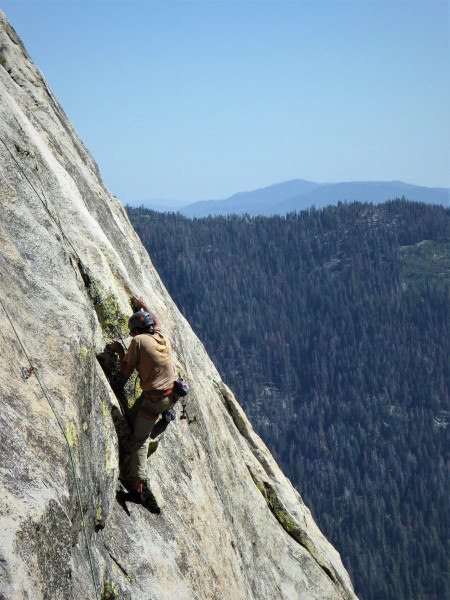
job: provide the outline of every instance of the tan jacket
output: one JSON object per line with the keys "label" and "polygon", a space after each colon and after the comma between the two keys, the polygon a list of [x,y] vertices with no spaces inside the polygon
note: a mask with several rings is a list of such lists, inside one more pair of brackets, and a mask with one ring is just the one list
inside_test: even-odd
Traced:
{"label": "tan jacket", "polygon": [[146,333],[135,336],[132,340],[128,350],[125,355],[123,360],[127,362],[130,367],[137,369],[140,379],[141,388],[145,391],[156,390],[165,390],[171,388],[176,377],[175,367],[172,355],[171,342],[158,331],[152,334]]}

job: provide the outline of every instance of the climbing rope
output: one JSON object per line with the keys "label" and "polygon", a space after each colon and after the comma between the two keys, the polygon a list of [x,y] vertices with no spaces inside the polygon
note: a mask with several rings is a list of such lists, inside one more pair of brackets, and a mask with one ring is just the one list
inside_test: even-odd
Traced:
{"label": "climbing rope", "polygon": [[54,405],[49,396],[38,373],[38,369],[33,365],[21,339],[13,323],[2,299],[0,299],[0,303],[12,328],[22,350],[29,364],[29,368],[26,369],[28,377],[34,375],[38,382],[42,392],[48,403],[55,417],[57,423],[62,432],[67,444],[68,451],[71,463],[77,494],[77,502],[79,507],[82,527],[84,535],[95,592],[96,598],[100,598],[95,575],[93,562],[92,549],[87,531],[82,503],[81,494],[75,459],[72,450],[68,437]]}

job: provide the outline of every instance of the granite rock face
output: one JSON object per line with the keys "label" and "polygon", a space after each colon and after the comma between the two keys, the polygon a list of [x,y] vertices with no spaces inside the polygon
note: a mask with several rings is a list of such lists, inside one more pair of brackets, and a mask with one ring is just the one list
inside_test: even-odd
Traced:
{"label": "granite rock face", "polygon": [[[2,214],[0,226],[0,330],[2,346],[0,432],[0,598],[6,600],[124,598],[136,600],[229,599],[355,599],[351,583],[338,554],[317,528],[309,511],[252,428],[231,391],[225,386],[203,347],[167,293],[120,204],[103,185],[95,163],[4,15],[0,12],[0,195]],[[150,485],[162,512],[155,515],[141,506],[116,501],[119,484],[120,400],[132,403],[137,388],[118,384],[104,353],[106,342],[124,333],[131,294],[146,296],[174,344],[178,370],[192,386],[188,402],[189,420],[176,419],[168,427],[148,461]]]}

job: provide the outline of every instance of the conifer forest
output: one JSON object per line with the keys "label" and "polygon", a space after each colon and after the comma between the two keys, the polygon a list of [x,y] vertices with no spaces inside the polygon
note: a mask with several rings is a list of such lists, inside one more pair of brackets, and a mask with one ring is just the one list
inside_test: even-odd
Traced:
{"label": "conifer forest", "polygon": [[351,203],[271,217],[230,216],[189,219],[174,213],[158,213],[142,208],[127,208],[129,217],[169,292],[205,346],[227,384],[232,388],[252,423],[310,509],[318,525],[340,553],[361,600],[448,600],[450,594],[450,209],[401,199],[378,205]]}

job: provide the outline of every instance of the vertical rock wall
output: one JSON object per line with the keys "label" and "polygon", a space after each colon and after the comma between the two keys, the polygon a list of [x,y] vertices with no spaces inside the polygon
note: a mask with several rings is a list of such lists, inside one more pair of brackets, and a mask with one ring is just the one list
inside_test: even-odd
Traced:
{"label": "vertical rock wall", "polygon": [[[0,368],[0,474],[2,485],[0,500],[0,598],[7,600],[105,598],[164,599],[354,598],[351,583],[336,551],[321,534],[304,504],[252,428],[233,395],[223,383],[203,347],[169,297],[117,199],[105,189],[96,166],[5,17],[0,12],[0,248],[0,334],[3,353]],[[149,480],[162,510],[160,515],[152,514],[140,506],[119,504],[116,500],[119,470],[119,443],[114,416],[121,414],[113,380],[106,376],[99,359],[109,339],[123,333],[131,293],[146,296],[172,339],[179,370],[192,386],[188,408],[192,422],[177,419],[167,429],[149,463]]]}

